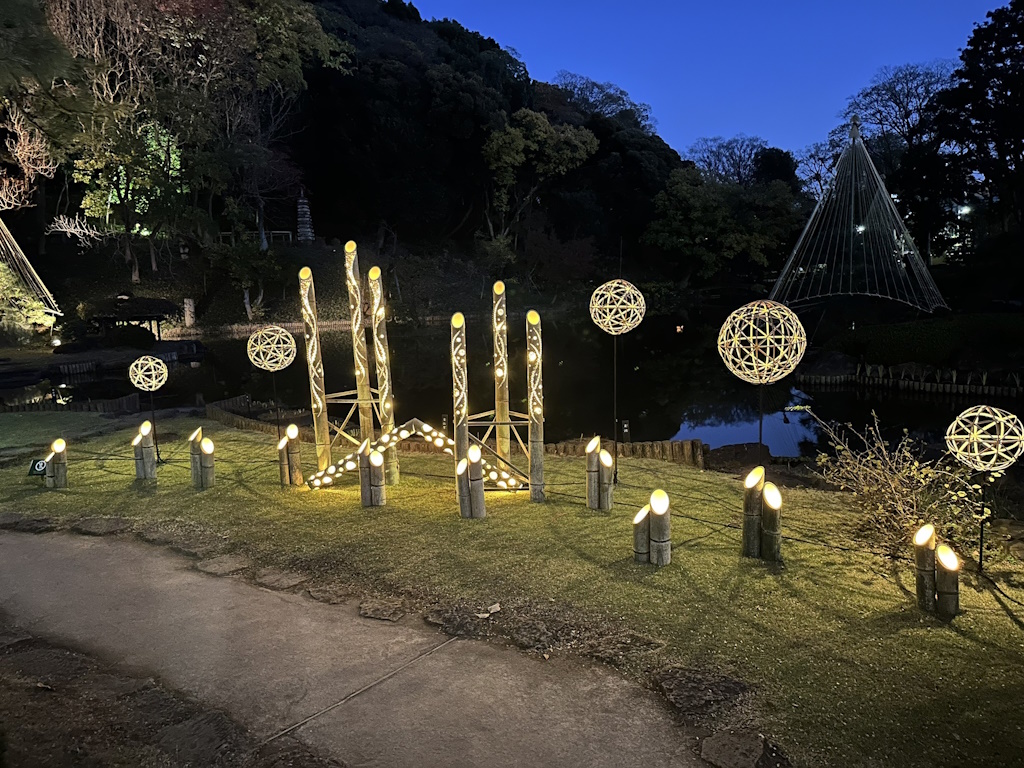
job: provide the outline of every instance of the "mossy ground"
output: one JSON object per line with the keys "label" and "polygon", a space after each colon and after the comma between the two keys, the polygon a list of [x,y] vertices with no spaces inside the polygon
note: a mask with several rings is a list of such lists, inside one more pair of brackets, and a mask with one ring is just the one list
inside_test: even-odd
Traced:
{"label": "mossy ground", "polygon": [[[915,608],[913,566],[866,553],[852,537],[855,518],[850,496],[805,489],[783,489],[784,567],[775,568],[739,558],[740,479],[657,461],[623,460],[613,514],[591,512],[584,507],[584,459],[547,457],[548,503],[532,505],[526,495],[488,495],[488,517],[481,521],[463,521],[456,512],[450,458],[402,453],[402,483],[389,489],[387,508],[364,510],[351,479],[330,491],[280,488],[273,438],[204,424],[217,447],[217,487],[201,494],[190,489],[186,439],[196,420],[162,422],[164,464],[156,488],[135,488],[128,431],[69,445],[69,491],[47,492],[17,466],[0,471],[0,509],[48,516],[65,521],[96,515],[124,516],[143,526],[168,519],[209,529],[258,562],[417,598],[487,606],[493,602],[569,606],[578,620],[619,624],[665,645],[622,665],[639,676],[672,662],[717,671],[752,685],[750,718],[804,766],[1013,765],[1024,761],[1024,732],[1018,709],[1024,693],[1024,568],[1008,559],[989,564],[990,581],[965,572],[961,597],[963,613],[948,625]],[[632,563],[631,517],[656,486],[666,488],[673,502],[673,563],[662,570]],[[7,434],[7,415],[0,416],[0,434]]]}

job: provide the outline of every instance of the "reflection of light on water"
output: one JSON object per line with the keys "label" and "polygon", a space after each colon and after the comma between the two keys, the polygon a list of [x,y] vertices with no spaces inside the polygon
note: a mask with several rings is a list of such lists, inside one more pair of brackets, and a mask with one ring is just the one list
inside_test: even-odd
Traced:
{"label": "reflection of light on water", "polygon": [[[818,431],[813,419],[805,411],[789,412],[765,412],[763,426],[763,441],[772,455],[778,457],[794,457],[803,455],[801,443],[817,441]],[[694,420],[684,417],[678,432],[672,439],[677,440],[699,439],[713,449],[728,445],[748,443],[757,443],[759,423],[755,413],[754,419],[726,423],[719,419]],[[792,388],[788,405],[803,405],[809,402],[809,397],[799,390]]]}

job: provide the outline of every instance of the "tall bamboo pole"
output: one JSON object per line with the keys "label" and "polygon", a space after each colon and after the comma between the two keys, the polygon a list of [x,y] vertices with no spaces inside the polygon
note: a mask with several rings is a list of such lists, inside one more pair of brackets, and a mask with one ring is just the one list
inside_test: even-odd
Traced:
{"label": "tall bamboo pole", "polygon": [[541,319],[539,313],[531,309],[527,314],[527,364],[529,433],[528,437],[530,460],[530,499],[534,502],[541,502],[545,501],[544,484],[544,432],[543,428],[544,414],[542,370],[542,346]]}
{"label": "tall bamboo pole", "polygon": [[369,378],[361,284],[362,280],[358,263],[357,247],[355,241],[348,241],[345,246],[345,259],[346,281],[348,290],[355,373],[360,431],[360,439],[374,442],[374,437],[372,396]]}
{"label": "tall bamboo pole", "polygon": [[[371,318],[373,333],[374,352],[382,437],[389,434],[395,427],[394,403],[386,321],[385,295],[381,279],[381,270],[377,265],[370,269],[368,276],[371,299]],[[387,485],[396,485],[399,480],[399,465],[396,447],[390,446],[383,451],[385,462],[385,477]]]}
{"label": "tall bamboo pole", "polygon": [[510,417],[508,381],[507,328],[505,284],[501,281],[496,281],[492,289],[492,310],[493,356],[495,383],[495,393],[496,451],[501,458],[508,460],[510,456]]}
{"label": "tall bamboo pole", "polygon": [[304,266],[299,273],[300,297],[305,336],[306,357],[310,381],[311,409],[316,448],[318,470],[325,470],[331,463],[331,442],[326,405],[322,356],[319,336],[314,285],[310,268]]}
{"label": "tall bamboo pole", "polygon": [[468,426],[468,393],[465,316],[459,311],[453,315],[451,321],[451,355],[453,382],[453,422],[455,459],[456,463],[467,457],[469,445]]}

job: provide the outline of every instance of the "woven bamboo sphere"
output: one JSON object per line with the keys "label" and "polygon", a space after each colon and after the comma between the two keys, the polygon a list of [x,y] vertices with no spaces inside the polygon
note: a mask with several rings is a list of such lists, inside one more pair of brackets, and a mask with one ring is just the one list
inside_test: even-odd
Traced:
{"label": "woven bamboo sphere", "polygon": [[973,469],[981,471],[992,471],[1006,469],[1024,453],[1024,425],[1016,415],[994,407],[982,405],[972,407],[960,413],[947,429],[945,438],[948,449],[960,462]]}
{"label": "woven bamboo sphere", "polygon": [[165,384],[168,376],[168,370],[166,364],[158,358],[151,356],[141,356],[132,363],[129,369],[129,377],[133,385],[140,390],[151,392],[158,390]]}
{"label": "woven bamboo sphere", "polygon": [[598,287],[592,295],[589,307],[592,320],[599,328],[612,335],[621,335],[634,329],[640,324],[644,317],[646,306],[643,294],[633,285],[626,280],[615,279]]}
{"label": "woven bamboo sphere", "polygon": [[795,313],[784,305],[768,300],[757,300],[732,312],[721,328],[718,339],[719,354],[731,372],[744,381],[755,384],[765,384],[777,382],[792,372],[801,359],[806,349],[806,336],[804,328]]}
{"label": "woven bamboo sphere", "polygon": [[294,360],[296,356],[296,343],[294,337],[282,327],[271,325],[254,332],[249,338],[247,345],[247,355],[254,366],[269,371],[278,371],[288,367]]}

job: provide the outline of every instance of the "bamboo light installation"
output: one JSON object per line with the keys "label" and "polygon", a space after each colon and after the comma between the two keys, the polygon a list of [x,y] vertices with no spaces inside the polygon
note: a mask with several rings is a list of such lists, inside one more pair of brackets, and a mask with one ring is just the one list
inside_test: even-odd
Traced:
{"label": "bamboo light installation", "polygon": [[917,601],[920,608],[929,612],[935,611],[936,589],[936,539],[934,525],[926,524],[917,531],[914,537],[916,576],[915,580]]}
{"label": "bamboo light installation", "polygon": [[394,430],[395,422],[394,403],[386,320],[385,294],[381,278],[381,269],[377,266],[373,266],[368,273],[368,279],[371,298],[371,308],[370,312],[372,325],[375,363],[382,439],[386,446],[383,451],[385,459],[385,476],[387,485],[394,485],[398,483],[400,474],[397,450],[393,445],[387,445],[391,441],[386,437]]}
{"label": "bamboo light installation", "polygon": [[309,267],[303,267],[299,273],[300,301],[303,320],[307,363],[310,383],[312,417],[317,457],[317,466],[319,470],[324,470],[331,465],[331,441],[326,403],[322,354],[319,336],[315,294],[312,273]]}
{"label": "bamboo light installation", "polygon": [[67,460],[67,442],[61,438],[57,438],[51,445],[51,454],[46,458],[45,487],[53,489],[66,489],[68,485]]}
{"label": "bamboo light installation", "polygon": [[649,547],[651,563],[658,566],[668,566],[671,561],[671,517],[669,513],[670,502],[668,495],[664,490],[658,489],[652,493],[649,504],[651,512],[650,519],[650,543]]}
{"label": "bamboo light installation", "polygon": [[595,436],[586,446],[587,492],[587,508],[594,510],[600,509],[600,466],[601,440],[599,436]]}
{"label": "bamboo light installation", "polygon": [[303,484],[303,479],[301,465],[301,443],[298,438],[299,432],[297,425],[291,423],[286,429],[285,435],[277,444],[278,453],[280,480],[282,486],[297,485]]}
{"label": "bamboo light installation", "polygon": [[456,468],[457,490],[457,499],[460,511],[460,516],[465,519],[473,518],[470,484],[468,468],[469,463],[468,458],[463,458],[458,463]]}
{"label": "bamboo light installation", "polygon": [[468,465],[468,474],[470,497],[470,505],[472,518],[484,518],[486,514],[482,462],[482,453],[480,447],[474,444],[470,446],[467,453]]}
{"label": "bamboo light installation", "polygon": [[247,341],[247,355],[251,363],[258,368],[270,372],[273,389],[274,404],[277,409],[277,430],[279,439],[281,435],[280,414],[276,385],[276,373],[288,367],[294,361],[297,351],[295,339],[290,332],[279,326],[271,325],[253,332]]}
{"label": "bamboo light installation", "polygon": [[769,384],[780,380],[792,372],[801,359],[806,349],[806,333],[796,314],[784,305],[769,300],[759,300],[747,304],[731,313],[721,328],[718,338],[719,353],[729,370],[740,379],[753,384]]}
{"label": "bamboo light installation", "polygon": [[948,428],[945,437],[947,446],[952,455],[965,465],[978,471],[999,471],[1009,468],[1024,452],[1024,425],[1016,415],[998,408],[983,405],[972,407],[960,413]]}
{"label": "bamboo light installation", "polygon": [[214,487],[215,483],[215,455],[214,457],[215,446],[213,442],[210,438],[203,438],[200,443],[201,452],[200,457],[200,474],[201,486],[200,490],[206,490]]}
{"label": "bamboo light installation", "polygon": [[765,483],[765,470],[763,466],[758,466],[748,474],[744,482],[743,519],[741,556],[746,557],[757,558],[761,556],[760,540],[761,534],[762,496]]}
{"label": "bamboo light installation", "polygon": [[143,422],[137,435],[132,444],[135,450],[136,470],[136,480],[157,480],[157,460],[155,444],[153,436],[153,424],[148,420]]}
{"label": "bamboo light installation", "polygon": [[609,451],[602,449],[599,454],[599,463],[598,478],[599,482],[598,505],[598,509],[605,511],[609,511],[613,508],[614,474],[614,459]]}
{"label": "bamboo light installation", "polygon": [[153,425],[154,444],[156,448],[157,460],[160,461],[159,448],[156,439],[154,393],[166,383],[168,376],[168,368],[162,360],[156,357],[145,355],[136,359],[129,367],[128,374],[130,381],[136,388],[150,393],[151,421]]}
{"label": "bamboo light installation", "polygon": [[190,448],[190,468],[192,485],[195,490],[202,490],[201,445],[203,438],[201,426],[195,430],[189,438]]}
{"label": "bamboo light installation", "polygon": [[455,451],[454,456],[456,463],[467,456],[469,445],[468,420],[468,391],[465,317],[460,311],[451,317],[451,355],[453,382],[454,445]]}
{"label": "bamboo light installation", "polygon": [[544,432],[543,428],[544,420],[543,400],[541,319],[538,311],[530,310],[527,314],[526,322],[527,334],[527,366],[529,431],[528,435],[530,474],[530,499],[534,502],[541,502],[545,501],[544,484]]}
{"label": "bamboo light installation", "polygon": [[507,320],[505,286],[503,281],[496,281],[492,288],[492,312],[493,358],[495,382],[495,421],[496,451],[499,457],[507,461],[510,457],[511,450],[509,392],[508,386]]}
{"label": "bamboo light installation", "polygon": [[954,618],[959,611],[959,574],[962,564],[958,556],[947,545],[940,545],[936,551],[936,570],[935,574],[936,590],[936,613],[942,617],[948,619]]}
{"label": "bamboo light installation", "polygon": [[643,320],[647,308],[643,295],[633,284],[621,279],[614,279],[603,284],[594,291],[590,300],[589,309],[593,322],[600,328],[611,335],[621,335],[635,329]]}
{"label": "bamboo light installation", "polygon": [[650,563],[651,536],[650,521],[650,503],[639,510],[633,520],[633,539],[634,563]]}
{"label": "bamboo light installation", "polygon": [[769,482],[764,484],[762,495],[762,500],[760,550],[761,559],[770,562],[781,562],[781,509],[782,501],[780,492],[775,484]]}
{"label": "bamboo light installation", "polygon": [[360,431],[360,438],[372,442],[374,437],[373,414],[373,397],[371,392],[368,367],[361,285],[361,275],[359,270],[357,248],[355,241],[348,241],[345,245],[345,268],[350,310],[352,339]]}
{"label": "bamboo light installation", "polygon": [[386,502],[384,459],[383,455],[380,451],[370,449],[368,458],[369,466],[369,473],[370,505],[375,507],[384,506]]}

